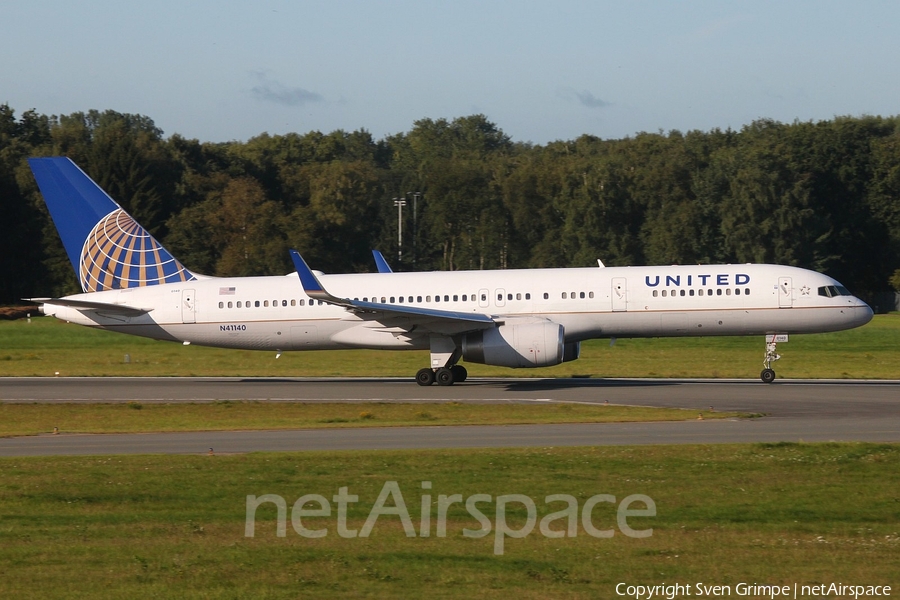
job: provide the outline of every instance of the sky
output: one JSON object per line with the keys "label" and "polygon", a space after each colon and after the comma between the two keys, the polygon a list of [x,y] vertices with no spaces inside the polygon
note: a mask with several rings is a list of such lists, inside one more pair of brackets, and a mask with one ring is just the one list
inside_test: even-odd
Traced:
{"label": "sky", "polygon": [[515,141],[543,144],[587,134],[613,140],[645,131],[737,129],[761,117],[786,122],[830,119],[840,115],[900,115],[899,36],[900,2],[771,1],[494,1],[488,0],[418,1],[158,0],[151,2],[6,0],[0,12],[0,102],[20,114],[30,108],[47,115],[97,109],[147,115],[165,132],[210,142],[243,141],[265,132],[272,134],[367,130],[377,139],[411,130],[415,121],[483,114]]}

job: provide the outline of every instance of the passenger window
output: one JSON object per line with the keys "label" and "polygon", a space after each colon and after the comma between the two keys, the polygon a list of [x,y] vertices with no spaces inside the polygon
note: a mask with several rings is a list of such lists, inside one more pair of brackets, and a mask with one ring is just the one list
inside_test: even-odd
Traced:
{"label": "passenger window", "polygon": [[291,305],[292,307],[296,306],[296,299],[292,299],[291,301]]}
{"label": "passenger window", "polygon": [[510,293],[507,295],[507,299],[511,301],[513,299],[513,295]]}
{"label": "passenger window", "polygon": [[441,300],[441,299],[440,295],[435,295],[434,300],[435,298],[435,302],[440,302]]}
{"label": "passenger window", "polygon": [[699,289],[698,291],[698,295],[701,296],[705,295],[704,294],[704,290],[703,289]]}
{"label": "passenger window", "polygon": [[544,294],[543,292],[543,299],[547,300],[548,298],[549,300],[549,293],[545,292]]}
{"label": "passenger window", "polygon": [[456,302],[459,300],[459,296],[458,295],[454,295],[453,297],[453,301]]}
{"label": "passenger window", "polygon": [[239,308],[243,307],[242,306],[242,302],[241,301],[237,301],[236,303],[236,307]]}
{"label": "passenger window", "polygon": [[522,299],[522,295],[521,293],[517,293],[516,296],[516,300],[520,300]]}
{"label": "passenger window", "polygon": [[726,291],[726,295],[731,295],[731,290],[730,288],[726,288],[725,293]]}
{"label": "passenger window", "polygon": [[303,306],[305,305],[305,301],[304,299],[300,299],[299,302],[299,306]]}
{"label": "passenger window", "polygon": [[232,308],[233,306],[232,302],[230,300],[227,304],[228,309],[229,308]]}
{"label": "passenger window", "polygon": [[744,295],[750,295],[750,290],[749,288],[745,288],[744,293]]}
{"label": "passenger window", "polygon": [[663,298],[664,297],[667,297],[667,290],[662,290],[661,294]]}
{"label": "passenger window", "polygon": [[695,291],[694,289],[690,289],[689,292],[689,296],[693,296],[692,297],[695,295]]}
{"label": "passenger window", "polygon": [[722,294],[722,289],[720,288],[716,290],[716,294],[717,296],[721,296]]}
{"label": "passenger window", "polygon": [[593,299],[594,297],[594,292],[592,291],[590,292],[589,293],[589,298]]}
{"label": "passenger window", "polygon": [[681,289],[683,290],[680,290],[680,296],[682,296],[682,297],[686,295],[686,294],[685,290]]}
{"label": "passenger window", "polygon": [[422,296],[417,296],[417,302],[421,303],[423,301]]}
{"label": "passenger window", "polygon": [[403,296],[400,296],[398,297],[399,303],[404,303],[404,298]]}
{"label": "passenger window", "polygon": [[408,302],[410,303],[414,303],[413,296],[409,296],[408,298]]}
{"label": "passenger window", "polygon": [[576,294],[573,290],[573,292],[571,292],[570,297],[571,299],[575,299],[576,298]]}
{"label": "passenger window", "polygon": [[449,295],[444,295],[444,302],[449,302]]}
{"label": "passenger window", "polygon": [[525,299],[528,300],[532,299],[531,298],[531,294],[530,293],[526,293],[525,295]]}
{"label": "passenger window", "polygon": [[658,297],[658,290],[653,290],[652,295],[654,297]]}
{"label": "passenger window", "polygon": [[395,303],[395,297],[390,297],[390,303]]}
{"label": "passenger window", "polygon": [[249,309],[252,308],[251,303],[252,302],[248,301],[246,302],[245,303],[245,307]]}
{"label": "passenger window", "polygon": [[580,292],[579,294],[579,298],[583,299],[584,297],[585,299],[585,294],[584,292]]}
{"label": "passenger window", "polygon": [[260,307],[260,301],[255,301],[254,304],[255,307]]}
{"label": "passenger window", "polygon": [[218,304],[218,306],[220,309],[224,308],[224,303],[220,301]]}
{"label": "passenger window", "polygon": [[481,301],[486,301],[487,297],[486,298],[486,294],[481,294]]}
{"label": "passenger window", "polygon": [[566,292],[562,292],[561,296],[562,298],[563,299],[567,299],[567,294]]}
{"label": "passenger window", "polygon": [[502,301],[503,299],[503,295],[501,294],[497,294],[497,299],[498,301]]}
{"label": "passenger window", "polygon": [[707,290],[707,295],[710,296],[714,295],[713,294],[712,288]]}
{"label": "passenger window", "polygon": [[462,295],[462,301],[465,302],[467,301],[467,295],[463,294],[465,295]]}

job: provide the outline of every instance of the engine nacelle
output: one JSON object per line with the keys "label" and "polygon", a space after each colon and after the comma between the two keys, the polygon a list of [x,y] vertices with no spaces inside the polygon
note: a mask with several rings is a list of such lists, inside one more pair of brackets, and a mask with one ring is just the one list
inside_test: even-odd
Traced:
{"label": "engine nacelle", "polygon": [[580,342],[569,342],[564,345],[564,350],[562,362],[566,362],[573,361],[579,358],[580,354]]}
{"label": "engine nacelle", "polygon": [[[504,325],[491,329],[468,334],[462,340],[463,359],[470,362],[517,368],[527,368],[557,365],[563,362],[568,345],[564,341],[564,327],[556,323],[545,322]],[[576,356],[578,351],[573,349]]]}

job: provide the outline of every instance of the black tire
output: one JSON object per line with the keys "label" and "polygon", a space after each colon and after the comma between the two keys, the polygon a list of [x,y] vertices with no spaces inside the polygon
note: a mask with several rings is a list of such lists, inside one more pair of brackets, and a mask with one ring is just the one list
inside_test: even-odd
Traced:
{"label": "black tire", "polygon": [[761,380],[765,383],[771,383],[775,380],[776,374],[773,369],[763,369],[760,375]]}
{"label": "black tire", "polygon": [[450,367],[450,369],[453,376],[454,382],[460,383],[465,381],[467,378],[467,372],[466,368],[461,365],[454,365]]}
{"label": "black tire", "polygon": [[454,384],[454,376],[452,372],[449,368],[444,367],[437,370],[435,374],[435,379],[438,385],[444,386],[448,386]]}
{"label": "black tire", "polygon": [[431,386],[435,381],[435,374],[433,370],[429,368],[423,368],[418,371],[415,378],[418,385],[423,386]]}

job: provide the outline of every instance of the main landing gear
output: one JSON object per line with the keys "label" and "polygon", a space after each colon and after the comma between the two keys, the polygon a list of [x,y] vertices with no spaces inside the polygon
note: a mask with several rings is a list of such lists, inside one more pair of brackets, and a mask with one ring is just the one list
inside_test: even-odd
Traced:
{"label": "main landing gear", "polygon": [[777,344],[774,340],[770,342],[767,339],[765,359],[763,364],[764,368],[760,374],[761,380],[765,383],[772,383],[776,377],[776,373],[771,367],[771,363],[780,359],[781,357],[776,351]]}
{"label": "main landing gear", "polygon": [[455,341],[449,336],[431,335],[429,340],[431,356],[431,367],[420,369],[416,375],[416,383],[421,386],[429,386],[435,383],[442,386],[448,386],[454,383],[466,381],[467,371],[463,366],[456,364],[462,357],[461,350]]}
{"label": "main landing gear", "polygon": [[421,386],[429,386],[436,382],[439,385],[448,386],[454,383],[466,381],[467,375],[467,370],[462,365],[453,365],[448,367],[442,367],[437,369],[427,368],[420,369],[416,375],[416,383]]}

